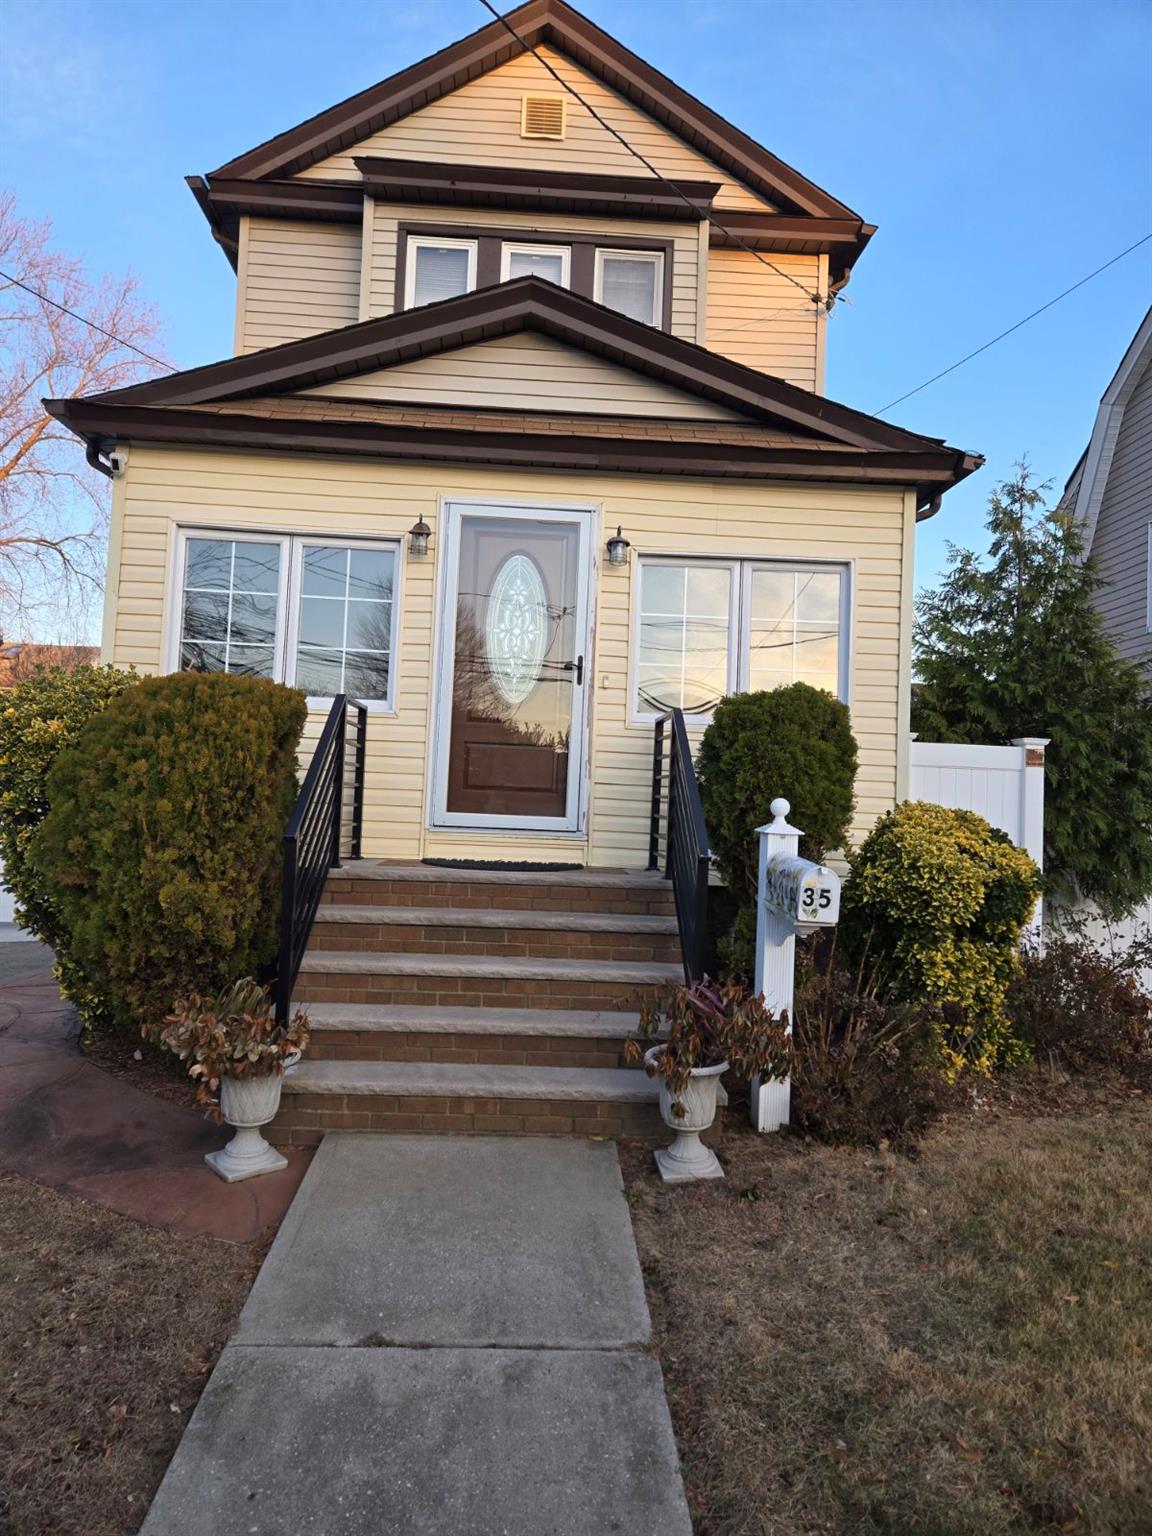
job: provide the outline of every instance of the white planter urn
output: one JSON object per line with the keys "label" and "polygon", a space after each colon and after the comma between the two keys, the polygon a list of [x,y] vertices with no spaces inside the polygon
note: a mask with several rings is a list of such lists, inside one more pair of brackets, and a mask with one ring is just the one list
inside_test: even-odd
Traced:
{"label": "white planter urn", "polygon": [[[709,1128],[715,1119],[720,1078],[729,1065],[726,1061],[709,1067],[691,1069],[690,1082],[679,1092],[673,1095],[660,1072],[660,1058],[663,1046],[655,1046],[645,1053],[645,1062],[655,1067],[660,1087],[659,1107],[663,1121],[676,1135],[672,1146],[654,1151],[654,1161],[664,1182],[683,1182],[701,1179],[724,1178],[723,1170],[715,1154],[700,1141],[700,1132]],[[685,1112],[681,1117],[673,1113],[673,1103],[681,1105]]]}
{"label": "white planter urn", "polygon": [[287,1159],[267,1142],[259,1129],[275,1117],[281,1098],[282,1078],[279,1072],[239,1078],[224,1077],[221,1081],[220,1106],[224,1120],[235,1129],[235,1135],[225,1148],[205,1155],[205,1161],[226,1182],[235,1182],[287,1168]]}

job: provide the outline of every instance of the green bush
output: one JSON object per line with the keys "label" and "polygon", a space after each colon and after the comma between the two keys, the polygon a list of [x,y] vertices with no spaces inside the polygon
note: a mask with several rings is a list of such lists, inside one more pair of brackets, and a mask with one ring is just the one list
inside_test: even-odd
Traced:
{"label": "green bush", "polygon": [[716,865],[737,900],[737,913],[727,956],[730,967],[740,973],[749,970],[755,932],[755,907],[759,856],[756,829],[772,819],[769,808],[772,799],[783,796],[791,803],[790,821],[803,830],[800,855],[821,862],[829,851],[844,846],[853,812],[857,754],[847,706],[826,692],[798,682],[786,688],[732,695],[720,701],[702,739],[696,763],[705,819]]}
{"label": "green bush", "polygon": [[68,925],[31,858],[32,846],[49,808],[47,784],[49,772],[61,751],[74,741],[83,728],[115,698],[138,682],[136,674],[104,666],[45,670],[24,681],[4,696],[0,714],[0,853],[4,866],[4,883],[15,897],[20,925],[53,947],[56,956],[57,976],[64,992],[87,1021],[98,1021],[102,1005],[73,956]]}
{"label": "green bush", "polygon": [[237,676],[186,673],[147,679],[112,702],[59,757],[48,779],[49,810],[32,849],[34,861],[71,936],[73,952],[114,1013],[117,1027],[135,1032],[164,1018],[178,993],[215,993],[240,975],[257,973],[274,959],[277,934],[281,839],[297,791],[295,752],[307,711],[304,694],[269,682]]}
{"label": "green bush", "polygon": [[944,1065],[953,1076],[966,1066],[985,1073],[994,1065],[1027,1059],[1027,1046],[1014,1035],[1005,1008],[1006,990],[1018,971],[1020,939],[1041,888],[1041,876],[1030,856],[975,813],[922,802],[905,802],[881,817],[855,856],[843,893],[840,929],[849,954],[867,958],[898,1001],[935,1005],[944,1011],[938,1042]]}

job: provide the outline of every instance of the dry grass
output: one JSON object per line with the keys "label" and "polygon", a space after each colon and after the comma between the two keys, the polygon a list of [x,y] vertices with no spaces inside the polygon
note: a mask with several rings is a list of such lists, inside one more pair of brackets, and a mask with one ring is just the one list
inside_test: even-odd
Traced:
{"label": "dry grass", "polygon": [[0,1531],[6,1536],[130,1536],[138,1527],[255,1275],[264,1245],[236,1245],[159,1230],[10,1175],[0,1175],[0,1293],[4,1297],[5,1327],[0,1332]]}
{"label": "dry grass", "polygon": [[991,1536],[1011,1532],[1074,1532],[1081,1536],[1134,1536],[1152,1528],[1152,1100],[1120,1086],[1028,1094],[1015,1106],[1002,1095],[977,1113],[945,1120],[916,1160],[753,1136],[733,1117],[716,1145],[729,1170],[727,1183],[676,1190],[661,1189],[640,1152],[627,1154],[630,1201],[698,1536],[880,1536]]}

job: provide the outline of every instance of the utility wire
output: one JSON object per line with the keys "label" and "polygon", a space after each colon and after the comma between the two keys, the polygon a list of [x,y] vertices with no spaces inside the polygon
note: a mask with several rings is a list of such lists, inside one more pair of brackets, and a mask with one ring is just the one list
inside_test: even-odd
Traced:
{"label": "utility wire", "polygon": [[[655,177],[691,208],[697,217],[701,215],[728,239],[763,265],[799,289],[814,305],[823,306],[826,302],[817,291],[810,290],[785,271],[779,268],[728,228],[710,211],[699,206],[671,180],[665,176],[614,127],[589,104],[574,87],[560,75],[534,45],[527,43],[504,16],[497,11],[490,0],[480,0],[481,4],[526,52],[531,53],[560,86],[577,100],[585,110]],[[839,299],[840,295],[830,295],[826,307]]]}
{"label": "utility wire", "polygon": [[171,372],[179,371],[170,364],[161,360],[73,310],[61,304],[23,282],[0,270],[0,277],[45,303],[77,320],[144,358]]}
{"label": "utility wire", "polygon": [[915,395],[992,347],[1084,285],[1132,252],[1152,239],[1152,231],[1133,244],[995,337],[943,370],[872,414],[876,416],[881,416],[899,404]]}

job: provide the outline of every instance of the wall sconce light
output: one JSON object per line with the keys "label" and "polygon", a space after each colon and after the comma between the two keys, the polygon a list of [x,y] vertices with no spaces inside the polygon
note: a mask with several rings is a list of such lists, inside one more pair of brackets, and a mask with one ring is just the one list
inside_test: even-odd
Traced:
{"label": "wall sconce light", "polygon": [[609,538],[606,545],[607,557],[607,562],[610,566],[621,567],[628,564],[630,543],[622,534],[622,526],[618,526],[617,533]]}
{"label": "wall sconce light", "polygon": [[422,516],[409,531],[408,537],[410,554],[418,558],[426,556],[428,552],[431,529]]}

